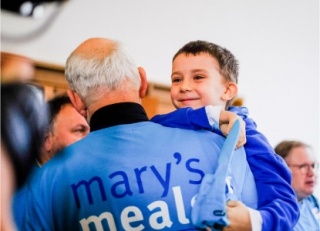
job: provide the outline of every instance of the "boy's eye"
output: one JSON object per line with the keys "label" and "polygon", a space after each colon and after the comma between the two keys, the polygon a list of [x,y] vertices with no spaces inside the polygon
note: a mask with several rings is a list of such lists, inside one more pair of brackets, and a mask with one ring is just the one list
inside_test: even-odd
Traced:
{"label": "boy's eye", "polygon": [[194,79],[199,80],[199,79],[203,79],[205,77],[198,75],[194,77]]}
{"label": "boy's eye", "polygon": [[180,78],[172,78],[172,83],[177,83],[182,81],[182,79]]}

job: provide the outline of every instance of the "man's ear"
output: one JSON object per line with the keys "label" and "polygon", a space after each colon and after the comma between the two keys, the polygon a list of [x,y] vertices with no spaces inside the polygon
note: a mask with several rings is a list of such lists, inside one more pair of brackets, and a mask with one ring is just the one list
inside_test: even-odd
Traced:
{"label": "man's ear", "polygon": [[74,107],[82,116],[86,118],[87,116],[87,109],[85,104],[82,99],[78,94],[78,93],[72,90],[67,90],[67,93],[69,97],[71,102]]}
{"label": "man's ear", "polygon": [[50,152],[52,148],[53,141],[52,136],[49,132],[45,132],[44,138],[43,147],[46,153]]}
{"label": "man's ear", "polygon": [[236,83],[232,82],[228,82],[226,85],[226,87],[225,91],[222,96],[222,100],[227,101],[232,99],[236,96],[238,92],[238,88]]}
{"label": "man's ear", "polygon": [[48,131],[46,131],[44,135],[44,138],[41,149],[41,153],[38,157],[38,161],[43,164],[44,163],[48,161],[48,156],[52,156],[51,155],[53,149],[53,145],[55,141],[54,140],[52,133]]}
{"label": "man's ear", "polygon": [[140,98],[144,98],[147,92],[148,86],[146,75],[146,74],[145,70],[141,67],[138,67],[139,74],[141,79],[141,85],[139,90],[139,94]]}

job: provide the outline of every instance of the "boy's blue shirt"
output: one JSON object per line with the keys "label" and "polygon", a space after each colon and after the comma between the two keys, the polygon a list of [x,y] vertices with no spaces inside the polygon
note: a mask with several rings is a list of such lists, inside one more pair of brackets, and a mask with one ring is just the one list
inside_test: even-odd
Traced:
{"label": "boy's blue shirt", "polygon": [[[247,141],[244,147],[246,152],[248,163],[254,176],[257,189],[258,201],[258,209],[262,217],[263,222],[262,227],[262,231],[275,231],[292,230],[296,223],[299,217],[299,209],[294,191],[291,186],[291,174],[287,166],[281,157],[276,154],[266,138],[262,133],[258,132],[256,124],[249,116],[247,107],[229,107],[229,111],[234,112],[243,119],[246,124],[246,135]],[[213,129],[208,120],[205,107],[195,110],[191,108],[183,108],[164,115],[158,115],[152,118],[151,121],[167,126],[198,130],[202,129],[209,130],[215,133],[222,135],[220,131]]]}

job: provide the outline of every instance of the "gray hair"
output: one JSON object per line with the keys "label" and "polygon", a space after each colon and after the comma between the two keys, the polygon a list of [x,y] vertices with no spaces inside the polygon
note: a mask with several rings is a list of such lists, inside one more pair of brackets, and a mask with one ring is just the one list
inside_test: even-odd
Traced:
{"label": "gray hair", "polygon": [[86,53],[81,53],[74,51],[68,58],[66,64],[65,73],[70,89],[76,91],[84,101],[88,104],[102,97],[106,94],[114,90],[124,90],[133,89],[138,90],[140,86],[141,82],[138,69],[133,60],[120,48],[117,42],[113,49],[105,52],[103,46],[101,50],[93,49]]}

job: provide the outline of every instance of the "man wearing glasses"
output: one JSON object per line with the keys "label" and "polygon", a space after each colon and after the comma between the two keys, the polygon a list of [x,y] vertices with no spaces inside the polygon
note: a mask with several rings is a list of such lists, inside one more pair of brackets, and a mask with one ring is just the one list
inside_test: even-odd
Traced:
{"label": "man wearing glasses", "polygon": [[300,216],[299,220],[294,229],[294,231],[306,231],[304,230],[313,231],[320,231],[320,222],[319,201],[313,194],[316,183],[319,164],[316,160],[315,156],[312,154],[310,146],[302,142],[298,141],[283,141],[275,147],[275,152],[281,156],[285,161],[290,169],[292,173],[292,186],[296,194],[297,198],[299,202],[300,210]]}

